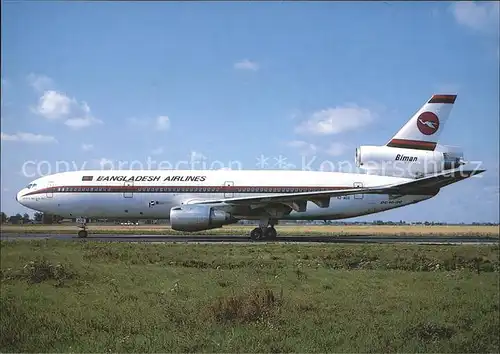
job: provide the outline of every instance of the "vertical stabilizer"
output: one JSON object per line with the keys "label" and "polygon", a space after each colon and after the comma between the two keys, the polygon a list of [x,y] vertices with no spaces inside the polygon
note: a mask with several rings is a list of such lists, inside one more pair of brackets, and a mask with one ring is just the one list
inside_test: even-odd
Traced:
{"label": "vertical stabilizer", "polygon": [[436,147],[439,137],[449,116],[457,96],[457,95],[440,94],[438,95],[433,95],[430,100],[423,105],[386,145],[390,147],[424,150],[434,151]]}

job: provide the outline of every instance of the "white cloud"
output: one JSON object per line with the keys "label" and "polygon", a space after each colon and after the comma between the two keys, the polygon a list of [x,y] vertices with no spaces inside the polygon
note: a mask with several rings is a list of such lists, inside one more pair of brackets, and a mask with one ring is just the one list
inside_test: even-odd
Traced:
{"label": "white cloud", "polygon": [[66,120],[64,124],[74,129],[79,129],[91,126],[92,125],[98,124],[102,124],[103,122],[91,116],[87,116],[85,117],[75,118],[71,118],[67,120]]}
{"label": "white cloud", "polygon": [[251,61],[247,59],[244,59],[234,64],[234,68],[240,70],[244,70],[255,71],[259,70],[259,66],[258,63]]}
{"label": "white cloud", "polygon": [[170,120],[168,116],[158,116],[156,120],[156,129],[159,130],[168,130],[170,126]]}
{"label": "white cloud", "polygon": [[304,121],[296,127],[295,131],[298,133],[323,135],[336,134],[346,131],[353,130],[360,128],[370,123],[376,116],[368,109],[359,107],[355,105],[340,107],[330,108],[315,112],[311,116],[308,120]]}
{"label": "white cloud", "polygon": [[34,112],[49,120],[64,120],[64,124],[73,129],[78,129],[91,126],[91,125],[104,123],[102,121],[92,116],[90,108],[84,100],[80,103],[74,98],[70,98],[63,93],[52,90],[47,90],[40,98],[37,107],[33,109]]}
{"label": "white cloud", "polygon": [[332,156],[337,156],[341,155],[346,151],[347,147],[345,144],[336,142],[335,143],[331,143],[328,149],[325,150],[326,153]]}
{"label": "white cloud", "polygon": [[65,95],[52,90],[48,90],[39,99],[38,105],[35,109],[35,112],[47,119],[52,120],[60,119],[66,117],[70,114],[72,107],[76,102]]}
{"label": "white cloud", "polygon": [[164,152],[164,148],[163,147],[159,147],[154,149],[151,151],[151,154],[155,155],[159,155],[163,153]]}
{"label": "white cloud", "polygon": [[1,141],[16,141],[30,143],[57,143],[57,140],[53,136],[49,136],[38,134],[29,133],[23,132],[19,132],[15,134],[11,135],[1,132]]}
{"label": "white cloud", "polygon": [[299,140],[295,140],[287,143],[288,146],[299,150],[301,154],[306,155],[310,155],[314,154],[318,151],[318,147],[314,144]]}
{"label": "white cloud", "polygon": [[455,2],[450,6],[456,21],[460,24],[480,32],[498,34],[499,28],[500,3],[496,1],[486,2],[461,1],[459,2]]}
{"label": "white cloud", "polygon": [[83,143],[81,146],[82,150],[87,151],[89,151],[93,149],[94,148],[93,144],[87,144]]}
{"label": "white cloud", "polygon": [[51,89],[53,88],[54,84],[53,80],[51,78],[44,75],[39,75],[32,73],[30,73],[27,78],[28,81],[31,86],[37,91],[42,92],[46,90]]}

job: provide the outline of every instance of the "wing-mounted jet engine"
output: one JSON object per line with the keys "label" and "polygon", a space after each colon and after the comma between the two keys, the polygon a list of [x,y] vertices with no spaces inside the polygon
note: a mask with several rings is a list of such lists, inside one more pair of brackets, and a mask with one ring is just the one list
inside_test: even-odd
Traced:
{"label": "wing-mounted jet engine", "polygon": [[215,228],[219,228],[225,225],[232,224],[238,222],[231,214],[223,210],[217,209],[213,207],[205,205],[182,205],[184,206],[173,207],[170,211],[170,223],[173,230],[180,231],[186,231],[190,232],[201,231]]}

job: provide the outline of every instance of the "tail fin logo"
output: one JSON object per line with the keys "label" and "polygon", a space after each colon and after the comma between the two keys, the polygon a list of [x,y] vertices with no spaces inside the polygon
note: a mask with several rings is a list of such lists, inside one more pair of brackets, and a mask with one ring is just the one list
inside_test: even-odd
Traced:
{"label": "tail fin logo", "polygon": [[435,113],[429,112],[425,112],[421,114],[420,115],[417,120],[417,126],[420,132],[425,135],[431,135],[435,133],[439,128],[439,120]]}

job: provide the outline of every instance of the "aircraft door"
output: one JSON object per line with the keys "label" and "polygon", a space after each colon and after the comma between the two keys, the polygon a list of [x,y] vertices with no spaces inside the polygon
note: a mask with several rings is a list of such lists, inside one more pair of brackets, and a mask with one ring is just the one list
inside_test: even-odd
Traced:
{"label": "aircraft door", "polygon": [[126,198],[133,198],[133,188],[134,184],[133,181],[126,181],[128,182],[124,182],[124,186],[123,197]]}
{"label": "aircraft door", "polygon": [[47,190],[46,194],[47,198],[52,198],[53,196],[53,192],[54,182],[50,181],[49,181],[47,186]]}
{"label": "aircraft door", "polygon": [[[363,187],[363,183],[361,182],[354,182],[353,187],[356,188],[361,188]],[[364,195],[362,194],[355,194],[354,197],[354,199],[363,199]]]}
{"label": "aircraft door", "polygon": [[[224,198],[232,198],[234,195],[233,189],[234,185],[234,182],[232,181],[227,181],[224,183],[224,187],[227,187],[225,188],[224,189]],[[227,188],[228,186],[230,188]]]}

